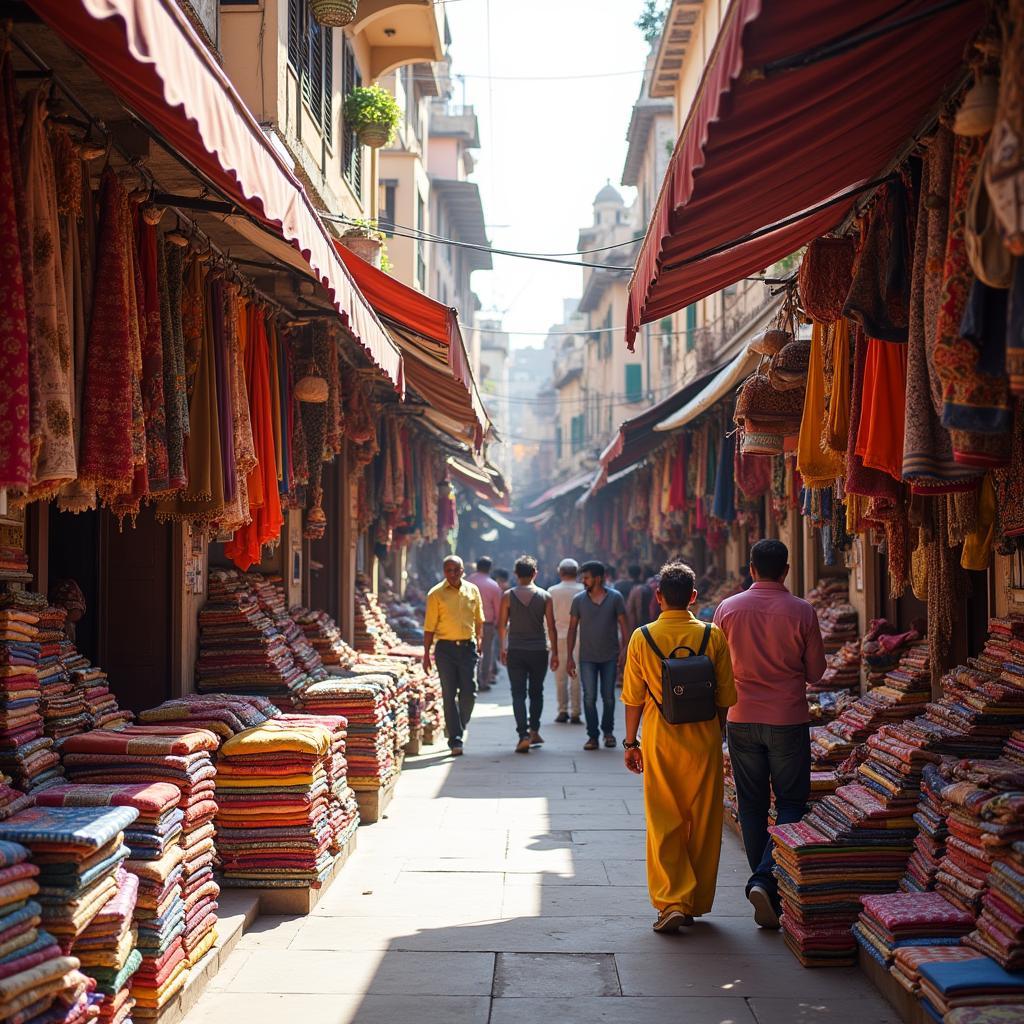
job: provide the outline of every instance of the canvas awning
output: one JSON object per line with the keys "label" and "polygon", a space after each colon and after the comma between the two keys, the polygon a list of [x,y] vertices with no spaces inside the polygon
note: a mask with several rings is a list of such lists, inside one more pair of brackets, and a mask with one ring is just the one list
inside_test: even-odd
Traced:
{"label": "canvas awning", "polygon": [[516,523],[510,520],[494,509],[484,504],[477,505],[479,511],[497,525],[507,530],[511,531],[516,529]]}
{"label": "canvas awning", "polygon": [[551,502],[570,494],[576,490],[580,490],[587,486],[592,476],[592,471],[586,471],[554,485],[529,504],[528,509],[538,509]]}
{"label": "canvas awning", "polygon": [[453,456],[446,460],[451,476],[458,482],[482,499],[496,503],[500,503],[506,494],[500,472],[492,467],[481,467]]}
{"label": "canvas awning", "polygon": [[631,349],[640,325],[666,316],[772,264],[844,220],[858,192],[885,174],[937,108],[944,94],[958,82],[966,42],[987,16],[984,3],[927,0],[817,0],[813,10],[791,0],[731,0],[678,141],[630,283],[626,339]]}
{"label": "canvas awning", "polygon": [[386,326],[405,357],[404,365],[407,383],[431,406],[426,415],[440,429],[480,448],[491,424],[476,386],[455,310],[390,277],[337,242],[337,252],[364,295]]}
{"label": "canvas awning", "polygon": [[700,392],[678,411],[660,421],[653,426],[653,430],[659,432],[670,431],[681,427],[695,419],[711,408],[732,391],[754,371],[761,357],[748,345],[727,365],[713,377]]}
{"label": "canvas awning", "polygon": [[400,392],[404,388],[402,357],[340,260],[324,225],[299,181],[275,150],[221,68],[173,0],[27,0],[30,7],[70,47],[82,55],[88,65],[167,146],[240,209],[294,246],[332,297],[332,303],[365,353]]}

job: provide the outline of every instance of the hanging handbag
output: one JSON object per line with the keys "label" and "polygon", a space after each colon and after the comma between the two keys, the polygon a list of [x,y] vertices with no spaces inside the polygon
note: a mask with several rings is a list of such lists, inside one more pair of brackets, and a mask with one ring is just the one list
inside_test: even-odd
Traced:
{"label": "hanging handbag", "polygon": [[[661,661],[662,669],[662,699],[660,703],[650,694],[665,721],[670,724],[687,724],[709,721],[717,717],[718,709],[715,702],[716,679],[713,661],[706,654],[712,625],[706,623],[699,650],[695,651],[686,645],[677,646],[666,658],[661,652],[654,641],[647,626],[642,626],[641,631],[646,641]],[[680,650],[689,652],[688,656],[683,658],[675,657]]]}

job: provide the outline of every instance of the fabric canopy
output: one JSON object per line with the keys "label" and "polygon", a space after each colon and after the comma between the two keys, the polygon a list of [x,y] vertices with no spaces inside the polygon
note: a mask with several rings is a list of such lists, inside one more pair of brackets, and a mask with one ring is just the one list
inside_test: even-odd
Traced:
{"label": "fabric canopy", "polygon": [[500,475],[497,471],[478,467],[453,456],[447,460],[450,474],[456,481],[470,490],[479,497],[497,504],[504,498],[504,489],[500,482]]}
{"label": "fabric canopy", "polygon": [[707,411],[739,385],[757,367],[760,357],[749,345],[707,383],[703,389],[680,409],[655,424],[652,430],[660,432],[674,430],[692,421]]}
{"label": "fabric canopy", "polygon": [[463,440],[468,439],[479,449],[490,426],[489,419],[474,380],[455,310],[390,277],[339,243],[335,243],[338,254],[368,301],[382,319],[406,358],[404,364],[407,383],[441,415],[432,419],[439,428],[450,434],[454,424],[456,436]]}
{"label": "fabric canopy", "polygon": [[511,531],[516,529],[516,523],[510,520],[497,511],[485,505],[482,504],[478,506],[478,510],[491,520],[497,525],[507,530]]}
{"label": "fabric canopy", "polygon": [[28,0],[29,6],[114,90],[124,103],[157,132],[170,147],[243,210],[271,227],[300,252],[329,294],[344,322],[368,355],[399,391],[404,390],[402,357],[347,272],[324,225],[298,180],[275,150],[221,68],[173,0]]}
{"label": "fabric canopy", "polygon": [[[986,4],[966,2],[943,8],[933,0],[817,0],[812,9],[791,0],[731,0],[677,144],[631,280],[625,339],[631,350],[640,325],[662,318],[796,251],[803,244],[837,226],[850,211],[853,196],[819,210],[820,205],[883,175],[937,106],[962,66],[965,43],[985,18]],[[908,18],[923,11],[931,13],[827,57],[794,61],[785,68],[772,68],[773,62],[808,54],[822,47]],[[761,237],[738,244],[739,240],[762,230]],[[782,222],[815,209],[792,223]]]}
{"label": "fabric canopy", "polygon": [[528,509],[536,509],[566,495],[586,487],[590,481],[592,474],[589,470],[551,487],[529,504]]}

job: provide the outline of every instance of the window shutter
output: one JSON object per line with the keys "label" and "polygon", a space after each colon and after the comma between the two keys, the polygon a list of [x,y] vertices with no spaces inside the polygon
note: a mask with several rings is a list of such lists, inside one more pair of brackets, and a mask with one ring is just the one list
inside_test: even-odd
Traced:
{"label": "window shutter", "polygon": [[324,139],[328,145],[332,145],[333,133],[333,29],[328,27],[322,29],[323,39],[323,75],[322,126]]}
{"label": "window shutter", "polygon": [[643,396],[642,387],[642,366],[639,364],[627,364],[625,368],[625,384],[626,400],[630,402],[637,402],[641,400]]}
{"label": "window shutter", "polygon": [[310,47],[306,79],[308,83],[309,95],[308,99],[314,122],[318,125],[322,125],[323,61],[323,30],[316,20],[310,17],[309,28]]}
{"label": "window shutter", "polygon": [[301,75],[301,53],[303,32],[305,20],[302,0],[288,0],[288,60],[289,64],[297,74]]}

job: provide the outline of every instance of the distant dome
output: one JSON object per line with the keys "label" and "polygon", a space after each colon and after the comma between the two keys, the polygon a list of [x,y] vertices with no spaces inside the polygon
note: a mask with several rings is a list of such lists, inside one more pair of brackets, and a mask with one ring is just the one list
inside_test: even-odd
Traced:
{"label": "distant dome", "polygon": [[615,187],[611,185],[609,181],[597,194],[594,201],[594,205],[612,203],[622,206],[624,205],[624,200],[622,196]]}

